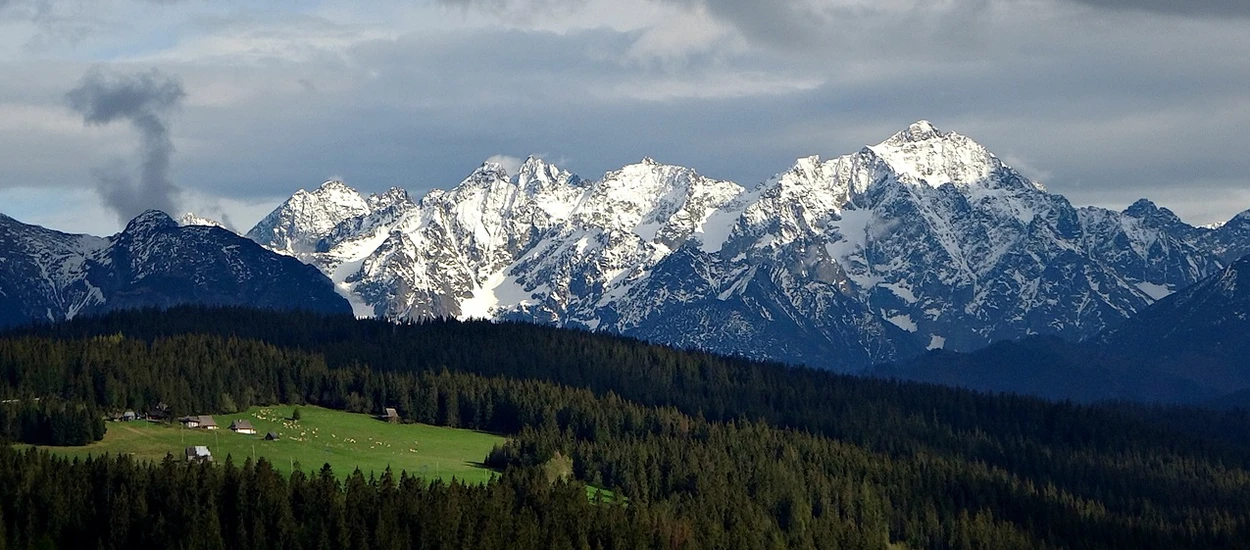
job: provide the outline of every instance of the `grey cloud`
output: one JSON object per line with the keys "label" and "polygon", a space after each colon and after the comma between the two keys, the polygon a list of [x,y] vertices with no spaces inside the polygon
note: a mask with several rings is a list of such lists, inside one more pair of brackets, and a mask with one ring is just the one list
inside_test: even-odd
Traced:
{"label": "grey cloud", "polygon": [[[771,24],[759,24],[748,48],[683,60],[678,70],[624,59],[641,32],[598,28],[557,32],[524,31],[511,21],[505,27],[426,31],[358,43],[339,58],[240,66],[197,61],[168,65],[196,90],[268,82],[264,93],[242,94],[228,106],[187,105],[177,128],[193,128],[195,155],[179,155],[178,179],[186,188],[245,202],[277,204],[294,190],[338,174],[368,192],[401,185],[418,194],[432,187],[450,187],[489,155],[543,152],[569,159],[564,166],[591,178],[647,155],[750,185],[788,167],[797,156],[843,154],[884,138],[918,118],[932,119],[940,128],[968,134],[996,152],[1036,167],[1050,188],[1080,204],[1126,205],[1144,194],[1192,221],[1215,221],[1250,205],[1234,191],[1249,188],[1250,158],[1240,151],[1242,128],[1250,124],[1245,90],[1250,88],[1250,64],[1241,55],[1242,21],[1195,20],[1181,26],[1164,17],[1111,18],[1102,10],[1075,18],[1055,4],[966,0],[892,14],[876,11],[818,13],[800,38],[768,35]],[[646,96],[614,93],[680,84],[713,88],[738,76],[809,80],[816,88],[753,94]],[[578,6],[581,0],[480,1],[481,9]],[[752,25],[750,6],[701,8],[723,21]],[[0,130],[0,138],[59,162],[26,136]],[[1188,195],[1217,199],[1185,203],[1162,191],[1190,183]],[[62,183],[103,161],[77,158],[74,169],[60,171]],[[777,22],[803,17],[805,7],[772,15]],[[99,174],[120,188],[127,172],[114,170]],[[231,210],[242,229],[261,215]],[[78,76],[82,66],[74,66],[52,83]],[[466,6],[466,0],[441,0],[446,7]],[[41,144],[64,140],[52,133]],[[976,34],[981,42],[959,43]],[[15,76],[25,86],[35,79]]]}
{"label": "grey cloud", "polygon": [[115,169],[92,171],[97,183],[97,192],[123,223],[145,210],[152,208],[176,214],[179,190],[170,177],[170,161],[174,148],[169,135],[169,114],[179,106],[185,95],[182,85],[176,78],[168,76],[155,69],[145,73],[125,74],[109,74],[94,68],[84,76],[77,87],[65,94],[69,105],[83,116],[84,123],[90,125],[106,125],[116,121],[128,121],[140,134],[139,158],[140,166],[138,181]]}
{"label": "grey cloud", "polygon": [[1084,5],[1100,9],[1148,12],[1171,15],[1210,17],[1250,17],[1250,2],[1243,0],[1063,0],[1065,1]]}
{"label": "grey cloud", "polygon": [[481,10],[496,14],[502,18],[517,21],[526,21],[533,17],[553,14],[581,8],[587,4],[590,0],[436,0],[437,4],[447,7],[465,10]]}
{"label": "grey cloud", "polygon": [[[1027,35],[1001,32],[1010,22],[994,22],[987,52],[971,58],[910,46],[885,52],[855,43],[855,36],[834,44],[844,55],[804,56],[775,53],[731,59],[736,71],[762,71],[783,78],[797,74],[821,76],[826,82],[807,91],[719,97],[678,97],[655,101],[601,95],[596,90],[661,86],[675,79],[706,80],[714,87],[720,66],[695,60],[677,74],[615,61],[632,44],[632,33],[597,30],[564,34],[507,30],[412,35],[364,44],[351,51],[353,68],[269,67],[246,78],[306,78],[314,82],[351,81],[354,87],[262,98],[228,121],[218,111],[187,113],[199,136],[216,136],[217,150],[179,164],[196,189],[217,188],[233,195],[282,197],[336,173],[373,192],[396,184],[416,191],[453,185],[481,160],[498,153],[521,157],[539,151],[569,158],[568,168],[592,178],[648,155],[750,185],[786,168],[799,156],[843,154],[884,138],[918,118],[931,119],[942,128],[970,135],[1000,155],[1020,157],[1051,175],[1045,183],[1079,204],[1101,203],[1111,196],[1139,197],[1144,191],[1202,177],[1219,179],[1206,185],[1214,197],[1242,181],[1226,174],[1250,173],[1250,159],[1237,152],[1237,125],[1250,122],[1240,104],[1250,83],[1245,61],[1211,59],[1210,53],[1241,41],[1236,29],[1202,27],[1203,48],[1177,48],[1195,36],[1150,37],[1131,27],[1098,34],[1099,22],[1060,31],[1048,27]],[[872,71],[863,78],[842,78],[866,64]],[[1179,204],[1181,215],[1208,216]],[[1157,61],[1172,56],[1165,72]],[[1095,187],[1112,194],[1089,194]]]}

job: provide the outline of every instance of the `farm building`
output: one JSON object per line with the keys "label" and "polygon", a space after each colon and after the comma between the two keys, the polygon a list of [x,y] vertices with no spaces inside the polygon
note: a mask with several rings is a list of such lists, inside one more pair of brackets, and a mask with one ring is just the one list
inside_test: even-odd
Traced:
{"label": "farm building", "polygon": [[212,462],[212,456],[207,446],[193,446],[185,448],[186,460],[189,462]]}
{"label": "farm building", "polygon": [[265,440],[270,441],[275,441],[279,439],[279,435],[277,433],[273,432],[268,432],[266,436],[265,435]]}
{"label": "farm building", "polygon": [[197,416],[189,416],[181,418],[180,420],[186,428],[195,428],[209,430],[215,430],[219,427],[211,415],[199,415]]}
{"label": "farm building", "polygon": [[399,422],[399,416],[395,408],[387,407],[379,418],[382,420],[390,422]]}
{"label": "farm building", "polygon": [[256,430],[248,420],[240,419],[233,421],[229,428],[231,430],[241,434],[247,434],[251,435],[256,433]]}

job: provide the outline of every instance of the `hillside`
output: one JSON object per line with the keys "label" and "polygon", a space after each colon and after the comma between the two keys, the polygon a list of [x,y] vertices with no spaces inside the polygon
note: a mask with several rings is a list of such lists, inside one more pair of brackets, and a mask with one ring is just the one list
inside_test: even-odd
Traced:
{"label": "hillside", "polygon": [[971,353],[931,352],[916,359],[873,369],[874,374],[990,391],[1008,391],[1077,401],[1128,400],[1145,402],[1216,403],[1229,404],[1245,401],[1230,395],[1250,388],[1250,277],[1250,256],[1195,284],[1166,297],[1128,319],[1081,343],[1071,343],[1052,338],[1030,338],[1015,342],[1001,342]]}
{"label": "hillside", "polygon": [[181,226],[164,213],[149,210],[129,222],[121,233],[108,237],[68,234],[24,223],[0,214],[0,327],[40,322],[52,322],[116,310],[147,307],[168,307],[181,304],[232,305],[279,309],[303,309],[325,312],[349,312],[350,306],[318,271],[291,258],[267,250],[248,240],[219,227]]}

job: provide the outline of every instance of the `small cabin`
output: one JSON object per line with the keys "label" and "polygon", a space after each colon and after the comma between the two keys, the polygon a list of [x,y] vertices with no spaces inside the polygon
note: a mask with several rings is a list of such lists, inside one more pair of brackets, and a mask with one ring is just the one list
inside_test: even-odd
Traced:
{"label": "small cabin", "polygon": [[270,441],[275,441],[279,439],[279,435],[275,432],[268,432],[266,436],[265,435],[265,440]]}
{"label": "small cabin", "polygon": [[185,453],[187,462],[212,462],[212,456],[207,446],[192,446],[190,447],[186,447]]}
{"label": "small cabin", "polygon": [[132,410],[125,410],[121,416],[120,420],[127,422],[136,420],[138,418],[136,412]]}
{"label": "small cabin", "polygon": [[232,423],[228,428],[236,433],[252,435],[256,433],[256,431],[252,424],[247,420],[239,419],[232,422]]}
{"label": "small cabin", "polygon": [[383,414],[379,418],[381,420],[394,423],[399,421],[399,416],[395,408],[388,407],[384,409]]}

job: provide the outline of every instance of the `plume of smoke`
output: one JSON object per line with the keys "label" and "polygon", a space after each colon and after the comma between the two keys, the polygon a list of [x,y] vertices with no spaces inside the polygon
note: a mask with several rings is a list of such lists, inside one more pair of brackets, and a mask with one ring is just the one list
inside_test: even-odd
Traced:
{"label": "plume of smoke", "polygon": [[108,207],[116,213],[123,224],[148,208],[176,213],[180,190],[172,181],[170,175],[170,160],[174,149],[169,133],[169,116],[180,104],[186,94],[179,80],[154,69],[147,72],[128,74],[107,73],[99,69],[92,69],[85,74],[77,87],[65,94],[69,105],[83,116],[84,124],[102,126],[118,121],[128,121],[140,135],[138,180],[118,170],[94,170],[98,192]]}

